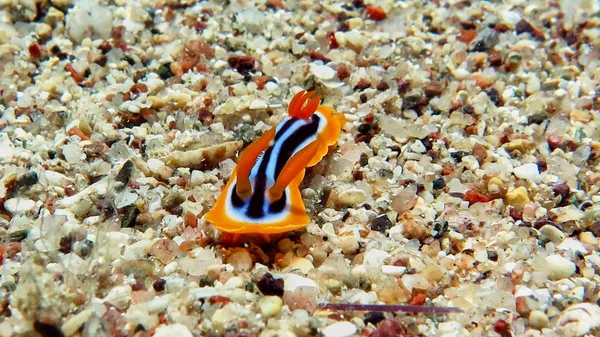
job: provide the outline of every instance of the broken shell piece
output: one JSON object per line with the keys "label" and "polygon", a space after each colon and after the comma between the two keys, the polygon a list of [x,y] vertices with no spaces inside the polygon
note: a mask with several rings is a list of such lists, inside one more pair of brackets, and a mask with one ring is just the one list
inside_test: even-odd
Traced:
{"label": "broken shell piece", "polygon": [[175,151],[170,155],[166,157],[165,161],[168,166],[175,167],[182,167],[197,168],[210,167],[214,166],[225,159],[235,156],[237,152],[243,145],[243,141],[230,141],[218,145],[187,151]]}
{"label": "broken shell piece", "polygon": [[333,189],[330,197],[330,201],[333,202],[333,205],[340,207],[346,207],[351,206],[355,207],[364,202],[365,202],[368,197],[367,193],[361,189],[351,186],[343,185],[345,186],[339,186]]}
{"label": "broken shell piece", "polygon": [[572,336],[581,336],[596,328],[600,327],[600,306],[588,303],[579,303],[581,304],[576,304],[569,307],[563,312],[561,314],[559,318],[558,325],[559,330],[565,335]]}

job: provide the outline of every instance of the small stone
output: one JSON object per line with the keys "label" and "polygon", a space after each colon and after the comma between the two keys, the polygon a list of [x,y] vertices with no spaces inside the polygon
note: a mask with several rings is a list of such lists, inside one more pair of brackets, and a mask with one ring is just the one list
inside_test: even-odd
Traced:
{"label": "small stone", "polygon": [[364,321],[365,325],[369,324],[376,325],[385,319],[385,315],[381,312],[366,312],[364,316]]}
{"label": "small stone", "polygon": [[405,272],[407,268],[402,266],[384,265],[382,266],[381,267],[381,272],[384,274],[394,276],[402,276]]}
{"label": "small stone", "polygon": [[[300,309],[305,310],[309,312],[313,312],[317,307],[316,299],[319,292],[319,288],[315,286],[298,286],[292,291],[285,291],[283,297],[283,301],[288,307],[292,311]],[[292,273],[287,275],[293,275]]]}
{"label": "small stone", "polygon": [[600,221],[595,221],[593,224],[588,227],[588,231],[589,231],[594,235],[597,237],[600,237]]}
{"label": "small stone", "polygon": [[408,291],[411,292],[415,289],[421,290],[425,290],[429,289],[430,285],[428,280],[423,277],[422,275],[418,274],[410,275],[406,274],[402,276],[402,282]]}
{"label": "small stone", "polygon": [[336,295],[341,293],[342,289],[342,283],[339,281],[335,279],[329,279],[325,281],[325,285],[328,291],[333,294]]}
{"label": "small stone", "polygon": [[371,229],[379,232],[384,233],[390,228],[394,225],[393,224],[386,214],[382,214],[384,215],[381,215],[375,219],[373,221],[371,225]]}
{"label": "small stone", "polygon": [[425,94],[426,97],[431,98],[438,96],[440,96],[443,92],[443,86],[441,85],[436,81],[431,81],[424,86],[423,90]]}
{"label": "small stone", "polygon": [[543,312],[539,310],[532,310],[529,315],[529,322],[532,327],[539,329],[547,327],[549,324],[549,320],[546,314]]}
{"label": "small stone", "polygon": [[497,177],[492,177],[488,182],[487,187],[488,193],[491,198],[499,198],[503,197],[506,193],[506,188],[504,183],[501,179]]}
{"label": "small stone", "polygon": [[153,289],[158,292],[161,292],[165,290],[166,286],[166,280],[162,278],[158,278],[153,284]]}
{"label": "small stone", "polygon": [[174,323],[176,324],[161,325],[157,327],[153,336],[156,337],[171,337],[175,336],[180,337],[193,337],[192,333],[189,330],[185,325],[178,323]]}
{"label": "small stone", "polygon": [[507,193],[504,199],[506,204],[509,205],[522,208],[523,207],[530,202],[530,201],[526,187],[521,186]]}
{"label": "small stone", "polygon": [[463,200],[469,202],[469,206],[470,205],[478,203],[484,203],[490,201],[490,199],[485,195],[475,190],[470,189],[465,192],[465,193],[463,197]]}
{"label": "small stone", "polygon": [[591,119],[591,115],[589,111],[585,110],[574,110],[570,112],[569,116],[571,121],[584,123],[588,123]]}
{"label": "small stone", "polygon": [[503,145],[506,149],[507,151],[511,152],[517,150],[523,153],[527,152],[528,149],[532,146],[531,142],[524,139],[515,139]]}
{"label": "small stone", "polygon": [[[376,331],[369,336],[374,337],[381,337],[402,336],[407,336],[408,334],[406,330],[396,319],[392,318],[388,318],[381,321]],[[442,334],[439,336],[455,336],[457,329],[454,329],[451,334]],[[442,324],[439,325],[442,326]]]}
{"label": "small stone", "polygon": [[349,235],[342,238],[340,245],[340,249],[341,248],[343,253],[346,254],[354,254],[359,248],[359,244],[357,238],[353,235]]}
{"label": "small stone", "polygon": [[558,245],[557,248],[561,251],[571,251],[575,253],[579,253],[583,255],[587,255],[588,251],[585,246],[582,242],[576,239],[572,238],[567,238]]}
{"label": "small stone", "polygon": [[552,190],[556,196],[561,196],[561,202],[566,200],[569,197],[570,193],[570,186],[564,183],[560,183],[560,184],[555,185]]}
{"label": "small stone", "polygon": [[133,172],[133,168],[134,164],[131,160],[127,160],[123,165],[119,171],[115,179],[119,182],[120,182],[124,185],[128,184],[130,179]]}
{"label": "small stone", "polygon": [[255,70],[257,63],[252,57],[244,55],[230,55],[227,61],[231,67],[236,69],[240,74],[246,74]]}
{"label": "small stone", "polygon": [[283,296],[284,292],[284,280],[281,278],[274,278],[272,274],[268,273],[265,273],[258,282],[257,285],[258,289],[265,295],[270,296]]}
{"label": "small stone", "polygon": [[588,333],[592,330],[600,327],[600,306],[590,303],[581,303],[572,305],[566,309],[560,314],[557,325],[560,333],[565,336],[582,336]]}
{"label": "small stone", "polygon": [[443,189],[446,185],[445,180],[442,178],[438,179],[437,179],[432,182],[432,188],[435,190]]}
{"label": "small stone", "polygon": [[539,77],[535,74],[530,74],[527,81],[526,86],[526,90],[527,94],[531,95],[541,90],[541,83]]}
{"label": "small stone", "polygon": [[236,250],[231,254],[227,260],[227,262],[233,266],[235,271],[242,272],[248,272],[252,268],[253,264],[252,258],[249,253],[247,249],[240,248]]}
{"label": "small stone", "polygon": [[351,75],[350,71],[346,65],[342,63],[337,66],[336,72],[339,80],[343,80],[347,78]]}
{"label": "small stone", "polygon": [[471,47],[471,51],[476,52],[481,52],[486,51],[490,49],[496,45],[499,41],[499,35],[496,31],[489,28],[485,28],[479,32],[477,36],[473,42]]}
{"label": "small stone", "polygon": [[314,76],[322,80],[329,80],[333,79],[336,74],[336,70],[335,72],[331,67],[324,65],[311,65],[311,70]]}
{"label": "small stone", "polygon": [[546,257],[545,259],[547,263],[545,269],[545,271],[550,279],[558,280],[570,277],[576,270],[576,265],[569,260],[560,255],[554,254]]}
{"label": "small stone", "polygon": [[130,285],[125,285],[121,286],[117,286],[112,288],[104,299],[104,300],[119,309],[125,309],[128,307],[130,299],[131,299],[132,289]]}
{"label": "small stone", "polygon": [[358,330],[356,326],[349,322],[344,321],[340,322],[336,322],[324,328],[321,332],[324,337],[348,337],[352,336],[357,333]]}
{"label": "small stone", "polygon": [[554,226],[550,225],[545,225],[539,229],[540,233],[547,237],[549,239],[554,243],[556,244],[560,244],[566,237],[566,236],[561,230]]}
{"label": "small stone", "polygon": [[357,188],[350,187],[338,192],[336,201],[336,205],[343,207],[351,206],[355,207],[361,204],[367,200],[367,196],[366,192],[361,189]]}
{"label": "small stone", "polygon": [[420,153],[421,154],[426,152],[427,150],[423,143],[419,140],[417,140],[411,145],[410,149],[416,153]]}
{"label": "small stone", "polygon": [[538,165],[535,163],[529,163],[522,165],[514,168],[514,169],[513,173],[519,178],[537,182],[540,180],[540,174]]}
{"label": "small stone", "polygon": [[164,264],[167,264],[173,261],[178,251],[178,245],[172,240],[166,238],[157,240],[152,246],[151,249],[151,254]]}
{"label": "small stone", "polygon": [[[598,244],[599,240],[598,239],[593,233],[588,231],[585,231],[580,233],[579,238],[580,241],[585,244],[594,245],[594,246]],[[10,239],[10,234],[9,237]]]}
{"label": "small stone", "polygon": [[76,164],[80,162],[86,158],[86,156],[79,144],[73,142],[68,144],[63,147],[62,152],[64,156],[66,161],[72,164]]}
{"label": "small stone", "polygon": [[148,167],[154,174],[158,173],[161,168],[166,165],[161,161],[161,160],[153,158],[151,158],[147,161]]}
{"label": "small stone", "polygon": [[13,214],[21,214],[30,212],[34,208],[36,203],[32,199],[18,198],[12,198],[4,201],[4,207],[9,213]]}
{"label": "small stone", "polygon": [[280,311],[283,305],[283,302],[281,298],[277,296],[266,296],[261,299],[259,303],[260,310],[263,317],[271,317],[277,315]]}
{"label": "small stone", "polygon": [[408,239],[416,239],[420,241],[424,240],[430,236],[430,231],[419,221],[413,218],[406,217],[400,220],[402,224],[403,228],[402,234]]}
{"label": "small stone", "polygon": [[[126,207],[122,217],[122,227],[125,228],[129,228],[134,226],[136,222],[136,220],[140,212],[138,208],[134,205],[133,205]],[[137,195],[138,194],[132,193],[133,194],[137,197]]]}
{"label": "small stone", "polygon": [[414,184],[410,184],[403,189],[394,196],[392,198],[392,207],[398,214],[402,214],[412,209],[416,204],[418,199],[417,194],[417,186]]}
{"label": "small stone", "polygon": [[544,113],[537,113],[530,116],[529,119],[530,124],[540,124],[546,120],[548,119],[548,117],[547,113],[543,112]]}
{"label": "small stone", "polygon": [[442,280],[445,274],[442,270],[438,265],[430,264],[421,272],[421,275],[426,278],[429,282],[438,282]]}
{"label": "small stone", "polygon": [[305,258],[297,257],[293,257],[291,263],[285,268],[286,272],[287,270],[292,271],[299,271],[306,275],[310,270],[314,269],[314,266],[311,261]]}
{"label": "small stone", "polygon": [[260,99],[254,99],[250,104],[249,108],[252,110],[262,110],[267,109],[269,105],[264,100]]}
{"label": "small stone", "polygon": [[87,322],[93,312],[91,309],[86,309],[73,316],[62,325],[61,329],[64,336],[71,336],[75,334],[75,332]]}
{"label": "small stone", "polygon": [[37,184],[38,180],[38,176],[36,172],[34,171],[29,171],[16,180],[16,187],[22,188],[23,187],[28,187]]}

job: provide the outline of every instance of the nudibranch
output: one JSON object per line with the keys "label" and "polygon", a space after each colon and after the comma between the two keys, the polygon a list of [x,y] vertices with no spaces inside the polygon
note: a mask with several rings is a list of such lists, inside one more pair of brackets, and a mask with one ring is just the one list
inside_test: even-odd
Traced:
{"label": "nudibranch", "polygon": [[288,108],[288,116],[241,152],[237,165],[213,208],[206,215],[206,220],[215,225],[219,230],[230,233],[243,234],[253,233],[262,234],[277,234],[301,228],[310,223],[301,195],[299,187],[303,179],[306,168],[316,165],[328,152],[330,146],[336,144],[345,120],[344,115],[334,112],[332,108],[320,105],[320,97],[311,92],[301,91],[291,101]]}

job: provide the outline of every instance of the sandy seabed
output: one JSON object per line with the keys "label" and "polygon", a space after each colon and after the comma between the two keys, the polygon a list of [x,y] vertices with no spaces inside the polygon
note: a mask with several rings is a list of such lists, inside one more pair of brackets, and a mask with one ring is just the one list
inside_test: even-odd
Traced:
{"label": "sandy seabed", "polygon": [[[441,1],[288,1],[284,0],[192,1],[0,0],[0,302],[0,336],[281,336],[377,336],[600,336],[600,192],[600,100],[600,4],[596,1]],[[344,114],[347,121],[338,143],[321,163],[307,171],[301,190],[312,223],[305,228],[273,238],[270,243],[251,240],[232,242],[203,219],[233,171],[239,151],[284,118],[290,98],[304,89],[317,91],[325,104]],[[323,308],[323,304],[408,305],[463,309],[454,313],[403,313],[384,306],[384,312]]]}

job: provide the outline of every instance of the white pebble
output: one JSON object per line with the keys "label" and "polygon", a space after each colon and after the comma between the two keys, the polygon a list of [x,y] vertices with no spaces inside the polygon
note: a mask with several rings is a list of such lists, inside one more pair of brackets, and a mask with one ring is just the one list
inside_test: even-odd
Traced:
{"label": "white pebble", "polygon": [[585,247],[585,245],[580,241],[576,239],[570,238],[566,238],[563,242],[559,244],[557,248],[562,251],[568,251],[570,250],[574,252],[578,252],[584,255],[587,255],[588,251]]}
{"label": "white pebble", "polygon": [[398,266],[383,265],[382,267],[381,265],[381,272],[384,274],[394,276],[399,276],[403,275],[407,268],[406,267]]}
{"label": "white pebble", "polygon": [[152,245],[152,240],[141,240],[139,241],[127,246],[123,254],[123,260],[140,260],[146,257]]}
{"label": "white pebble", "polygon": [[576,265],[572,262],[565,258],[560,255],[555,254],[546,257],[547,267],[546,271],[549,278],[554,279],[562,279],[570,277],[574,273],[576,269]]}
{"label": "white pebble", "polygon": [[259,110],[268,108],[268,105],[264,100],[260,99],[256,99],[252,101],[249,107],[252,110]]}
{"label": "white pebble", "polygon": [[62,325],[61,329],[65,336],[70,336],[74,334],[81,326],[87,322],[93,312],[91,309],[87,309],[80,312],[72,317]]}
{"label": "white pebble", "polygon": [[155,330],[154,337],[170,337],[174,336],[181,337],[193,337],[192,333],[189,330],[185,325],[178,323],[174,323],[176,324],[164,325],[160,326]]}
{"label": "white pebble", "polygon": [[69,163],[74,164],[78,163],[84,159],[86,157],[80,146],[76,143],[69,143],[63,147],[62,151],[65,158]]}
{"label": "white pebble", "polygon": [[323,65],[313,65],[312,67],[311,65],[311,70],[315,77],[316,77],[322,80],[329,80],[333,79],[336,73],[333,69],[327,66]]}
{"label": "white pebble", "polygon": [[131,298],[132,290],[131,285],[124,285],[122,286],[117,286],[111,289],[107,295],[104,300],[105,301],[110,303],[121,310],[126,309],[128,305]]}
{"label": "white pebble", "polygon": [[35,206],[35,201],[29,199],[21,198],[12,198],[4,201],[4,207],[8,212],[12,214],[21,213],[26,213],[32,210]]}
{"label": "white pebble", "polygon": [[405,286],[408,290],[409,292],[413,290],[413,288],[419,289],[422,290],[426,290],[430,287],[429,283],[425,277],[419,274],[416,274],[412,275],[406,275],[402,276],[402,281]]}
{"label": "white pebble", "polygon": [[500,11],[499,15],[504,21],[513,25],[516,25],[522,18],[521,14],[519,12],[510,10],[502,10],[504,11]]}
{"label": "white pebble", "polygon": [[416,153],[425,153],[427,150],[423,143],[419,140],[417,140],[411,145],[410,149]]}
{"label": "white pebble", "polygon": [[199,170],[193,170],[190,177],[190,182],[192,186],[198,186],[202,184],[206,181],[206,177],[205,173]]}
{"label": "white pebble", "polygon": [[558,244],[563,241],[566,237],[566,235],[559,229],[554,226],[550,225],[545,225],[538,231],[556,244]]}
{"label": "white pebble", "polygon": [[147,161],[148,167],[152,172],[157,173],[165,164],[160,160],[155,158],[151,158]]}
{"label": "white pebble", "polygon": [[53,186],[60,186],[65,187],[71,180],[63,174],[53,171],[48,170],[44,172],[44,175],[48,181],[49,184]]}
{"label": "white pebble", "polygon": [[115,204],[117,208],[122,208],[131,205],[137,200],[138,196],[138,194],[133,192],[127,191],[122,194],[116,198],[116,202]]}
{"label": "white pebble", "polygon": [[513,172],[516,177],[523,179],[530,180],[535,182],[539,182],[540,178],[540,174],[538,165],[534,163],[528,163],[514,168]]}
{"label": "white pebble", "polygon": [[348,337],[353,335],[357,333],[357,327],[353,324],[349,322],[344,321],[340,322],[337,322],[325,327],[322,331],[323,336],[328,337]]}
{"label": "white pebble", "polygon": [[365,201],[368,197],[366,193],[362,189],[349,187],[339,192],[338,197],[335,203],[340,206],[357,206]]}
{"label": "white pebble", "polygon": [[293,292],[299,287],[306,287],[319,288],[317,284],[314,280],[298,275],[289,273],[283,276],[284,280],[284,291],[289,292]]}
{"label": "white pebble", "polygon": [[268,81],[265,85],[265,89],[270,93],[272,93],[276,91],[279,87],[277,83],[270,81]]}
{"label": "white pebble", "polygon": [[68,31],[68,34],[74,41],[79,42],[88,37],[95,39],[107,39],[110,35],[112,27],[113,17],[111,10],[98,4],[94,1],[78,1],[73,8],[70,9],[66,17],[66,27]]}
{"label": "white pebble", "polygon": [[530,74],[527,81],[526,86],[526,92],[531,95],[541,90],[541,85],[540,80],[537,75],[533,74]]}

